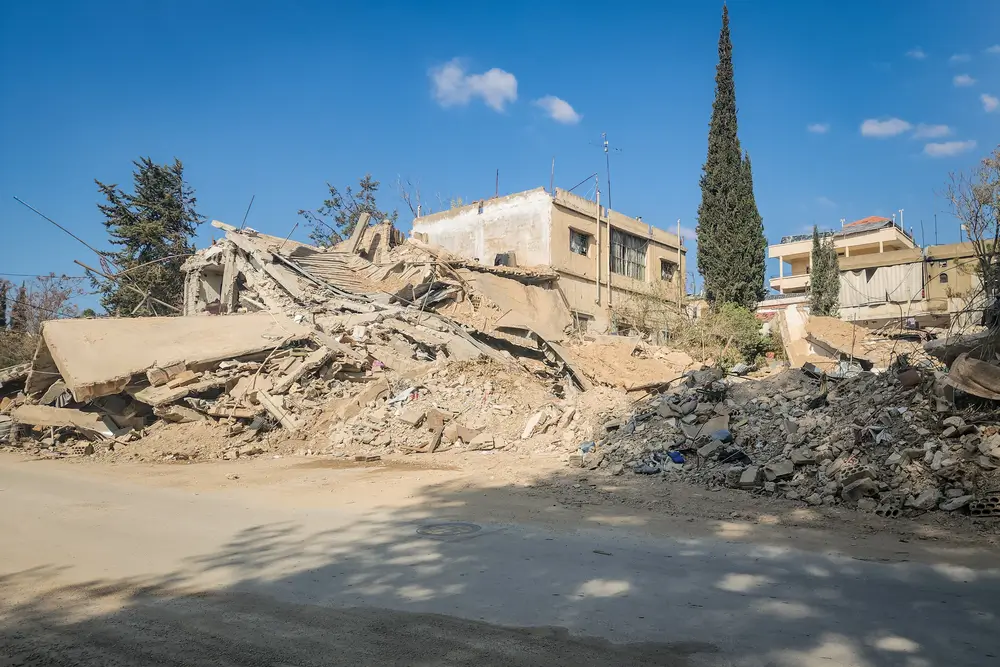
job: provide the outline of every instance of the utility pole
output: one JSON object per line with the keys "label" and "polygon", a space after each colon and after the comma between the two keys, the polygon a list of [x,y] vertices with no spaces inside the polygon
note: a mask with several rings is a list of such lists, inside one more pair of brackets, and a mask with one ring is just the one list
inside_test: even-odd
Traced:
{"label": "utility pole", "polygon": [[678,284],[677,289],[678,310],[681,311],[682,307],[682,288],[684,273],[683,271],[681,245],[682,247],[681,234],[681,219],[678,217],[677,222],[678,258],[676,275]]}
{"label": "utility pole", "polygon": [[934,218],[934,225],[935,241],[935,245],[939,244],[938,237],[937,215],[935,211]]}

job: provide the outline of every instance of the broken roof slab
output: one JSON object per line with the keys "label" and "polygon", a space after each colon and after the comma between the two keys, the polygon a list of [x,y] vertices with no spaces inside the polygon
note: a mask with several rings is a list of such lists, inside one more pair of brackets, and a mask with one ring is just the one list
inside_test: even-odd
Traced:
{"label": "broken roof slab", "polygon": [[[270,350],[287,340],[307,339],[313,330],[286,317],[267,313],[221,316],[75,319],[51,320],[43,325],[41,345],[35,359],[48,356],[78,403],[122,391],[133,377],[153,367],[184,363],[190,365],[207,364]],[[29,377],[27,389],[31,394],[44,389],[58,378],[48,373],[43,376]],[[45,366],[36,362],[35,369]]]}

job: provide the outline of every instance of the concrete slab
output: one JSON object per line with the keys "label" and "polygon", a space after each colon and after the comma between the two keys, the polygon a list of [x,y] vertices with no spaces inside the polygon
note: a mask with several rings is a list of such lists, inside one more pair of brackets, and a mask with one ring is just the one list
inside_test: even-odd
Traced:
{"label": "concrete slab", "polygon": [[267,313],[241,315],[140,318],[66,319],[46,321],[42,333],[43,343],[75,399],[82,402],[122,391],[132,377],[156,366],[162,367],[186,361],[188,366],[211,363],[272,349],[284,339],[306,339],[312,331],[307,325],[298,324],[287,318]]}

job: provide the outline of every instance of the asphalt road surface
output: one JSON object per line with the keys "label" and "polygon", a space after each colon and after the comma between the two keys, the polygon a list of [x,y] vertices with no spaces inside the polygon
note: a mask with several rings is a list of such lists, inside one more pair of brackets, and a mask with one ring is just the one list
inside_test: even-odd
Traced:
{"label": "asphalt road surface", "polygon": [[435,520],[435,512],[453,519],[462,506],[415,498],[413,510],[380,510],[342,498],[294,508],[248,494],[168,488],[87,475],[86,467],[0,460],[0,665],[249,665],[258,666],[381,665],[617,665],[827,667],[849,666],[944,667],[1000,665],[1000,571],[939,563],[883,562],[711,538],[654,536],[627,528],[554,529],[541,524]]}

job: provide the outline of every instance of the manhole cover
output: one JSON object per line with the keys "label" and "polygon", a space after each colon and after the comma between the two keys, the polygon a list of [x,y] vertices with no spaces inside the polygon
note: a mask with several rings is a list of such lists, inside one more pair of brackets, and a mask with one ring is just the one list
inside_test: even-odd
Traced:
{"label": "manhole cover", "polygon": [[430,524],[419,527],[416,532],[421,535],[436,537],[452,537],[472,534],[481,530],[481,526],[472,523],[462,522],[448,522],[444,523]]}

